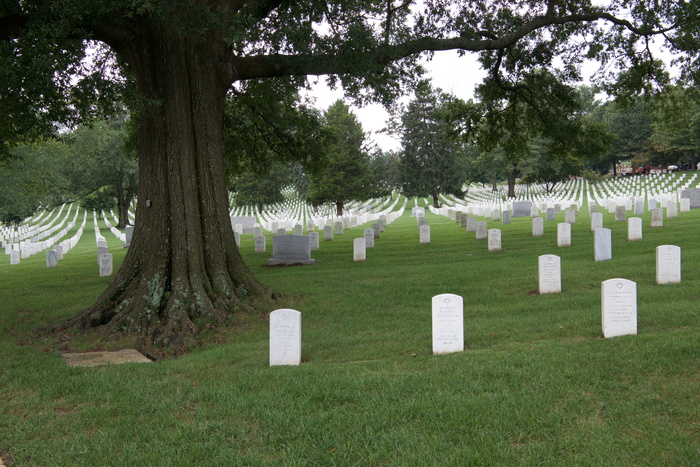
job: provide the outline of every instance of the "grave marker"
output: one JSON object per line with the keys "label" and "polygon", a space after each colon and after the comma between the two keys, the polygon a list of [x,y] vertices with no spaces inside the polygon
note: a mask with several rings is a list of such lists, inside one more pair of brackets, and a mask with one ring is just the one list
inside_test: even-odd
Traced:
{"label": "grave marker", "polygon": [[262,235],[258,235],[254,236],[254,243],[255,253],[265,253],[266,251],[266,237]]}
{"label": "grave marker", "polygon": [[364,261],[366,260],[366,246],[364,238],[355,238],[353,242],[353,258],[355,262]]}
{"label": "grave marker", "polygon": [[374,229],[369,228],[371,229],[364,229],[364,234],[365,244],[366,248],[374,248]]}
{"label": "grave marker", "polygon": [[681,283],[681,248],[673,245],[661,245],[656,248],[656,283],[660,284]]}
{"label": "grave marker", "polygon": [[533,217],[532,220],[532,236],[543,236],[544,234],[544,221],[542,217]]}
{"label": "grave marker", "polygon": [[637,298],[636,283],[630,280],[617,278],[602,282],[602,325],[604,338],[608,338],[625,335],[633,335],[637,334]]}
{"label": "grave marker", "polygon": [[309,236],[297,235],[278,235],[273,238],[273,258],[268,260],[268,265],[282,265],[303,264],[307,265],[314,264],[315,260],[310,258],[311,245]]}
{"label": "grave marker", "polygon": [[430,226],[426,224],[427,225],[421,225],[419,228],[419,232],[420,242],[421,244],[425,244],[430,243]]}
{"label": "grave marker", "polygon": [[594,236],[594,251],[595,261],[603,261],[612,259],[612,253],[611,230],[606,228],[595,229]]}
{"label": "grave marker", "polygon": [[99,276],[102,277],[111,276],[113,272],[113,258],[111,254],[107,253],[100,256],[100,261]]}
{"label": "grave marker", "polygon": [[556,293],[561,292],[561,261],[559,256],[550,254],[539,256],[538,260],[539,282],[539,294]]}
{"label": "grave marker", "polygon": [[571,223],[558,223],[557,226],[557,241],[558,247],[564,247],[571,246]]}
{"label": "grave marker", "polygon": [[270,341],[269,354],[270,366],[289,365],[299,365],[301,362],[301,312],[290,309],[279,309],[270,313]]}
{"label": "grave marker", "polygon": [[628,241],[640,241],[643,239],[642,226],[642,218],[632,217],[628,219]]}
{"label": "grave marker", "polygon": [[654,208],[650,209],[651,215],[650,227],[655,228],[663,227],[663,209],[661,208]]}
{"label": "grave marker", "polygon": [[432,322],[433,354],[444,354],[463,351],[464,347],[463,314],[463,297],[452,294],[435,295],[432,299]]}
{"label": "grave marker", "polygon": [[476,240],[486,240],[488,236],[487,227],[487,222],[483,221],[480,221],[476,222]]}
{"label": "grave marker", "polygon": [[488,252],[501,252],[501,229],[488,229]]}
{"label": "grave marker", "polygon": [[307,236],[309,237],[310,243],[310,250],[319,250],[320,248],[320,239],[319,232],[309,232]]}

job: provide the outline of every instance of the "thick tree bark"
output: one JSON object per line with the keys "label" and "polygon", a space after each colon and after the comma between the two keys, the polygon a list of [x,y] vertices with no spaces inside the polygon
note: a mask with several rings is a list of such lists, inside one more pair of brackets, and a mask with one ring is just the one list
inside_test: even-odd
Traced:
{"label": "thick tree bark", "polygon": [[517,176],[517,171],[514,169],[507,173],[508,189],[508,197],[511,198],[515,198],[515,187]]}
{"label": "thick tree bark", "polygon": [[344,201],[340,200],[342,201],[336,201],[336,214],[339,218],[340,217],[343,215],[344,205]]}
{"label": "thick tree bark", "polygon": [[139,199],[133,241],[121,267],[113,280],[94,305],[69,322],[68,326],[76,328],[98,328],[106,334],[123,333],[138,334],[143,345],[186,347],[203,326],[226,324],[237,311],[246,308],[252,310],[249,300],[253,295],[271,299],[270,290],[258,282],[244,263],[237,248],[229,218],[222,131],[224,104],[228,85],[217,71],[218,62],[225,51],[223,41],[183,39],[166,26],[159,32],[151,26],[137,34],[121,52],[135,72],[140,89],[150,101],[140,115]]}

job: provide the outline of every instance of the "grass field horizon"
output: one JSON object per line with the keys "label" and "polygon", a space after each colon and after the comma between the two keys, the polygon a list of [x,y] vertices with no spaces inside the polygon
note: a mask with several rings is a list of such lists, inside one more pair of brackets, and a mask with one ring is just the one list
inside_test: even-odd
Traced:
{"label": "grass field horizon", "polygon": [[[255,254],[252,235],[242,235],[241,252],[255,276],[283,296],[274,308],[292,308],[302,312],[302,364],[297,367],[268,367],[268,329],[265,315],[237,315],[230,331],[212,332],[207,344],[185,356],[156,363],[70,369],[63,363],[58,350],[121,345],[87,336],[40,337],[33,330],[71,316],[92,303],[110,279],[99,277],[90,217],[79,245],[54,269],[46,269],[42,253],[17,265],[0,264],[2,299],[0,455],[7,465],[261,465],[265,464],[442,465],[582,464],[587,465],[700,465],[700,333],[697,328],[700,311],[700,208],[664,221],[664,228],[649,228],[649,212],[642,215],[645,236],[641,242],[627,242],[627,222],[614,222],[614,214],[604,214],[604,227],[612,229],[613,259],[595,263],[589,213],[584,208],[572,228],[572,247],[556,247],[556,224],[564,221],[564,213],[545,223],[545,236],[532,238],[530,218],[514,218],[509,226],[489,221],[489,228],[502,228],[502,252],[494,253],[450,219],[427,212],[432,242],[421,246],[415,218],[410,218],[411,199],[403,216],[388,226],[364,262],[352,262],[352,242],[366,226],[350,229],[312,253],[316,265],[267,268],[268,254]],[[638,335],[603,339],[601,329],[601,281],[621,277],[638,283]],[[432,356],[431,297],[451,292],[464,298],[465,352]],[[668,243],[682,250],[682,284],[655,284],[655,248]],[[546,295],[537,294],[537,258],[544,253],[561,256],[562,293]],[[107,229],[106,236],[117,268],[126,252]]]}

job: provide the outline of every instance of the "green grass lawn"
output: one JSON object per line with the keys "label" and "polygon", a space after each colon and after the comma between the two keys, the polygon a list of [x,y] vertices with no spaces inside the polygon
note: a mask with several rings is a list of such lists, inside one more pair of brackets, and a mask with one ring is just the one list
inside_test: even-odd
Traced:
{"label": "green grass lawn", "polygon": [[[210,335],[209,343],[190,354],[159,363],[71,369],[64,364],[58,349],[112,348],[122,343],[96,342],[93,336],[38,337],[33,330],[74,314],[94,301],[110,278],[99,278],[91,217],[80,244],[54,269],[45,269],[45,253],[11,267],[6,256],[0,267],[0,453],[7,465],[430,465],[700,465],[700,210],[680,214],[659,229],[649,228],[649,213],[643,215],[644,240],[628,243],[626,223],[615,222],[613,214],[604,214],[604,226],[612,229],[613,260],[595,263],[588,211],[581,212],[572,230],[572,247],[557,248],[556,223],[564,221],[564,214],[545,224],[545,236],[532,238],[530,218],[514,218],[511,226],[489,221],[489,228],[502,228],[502,253],[487,253],[487,245],[449,219],[428,213],[432,243],[421,245],[410,201],[404,216],[389,225],[363,263],[353,263],[352,242],[366,226],[350,229],[313,253],[314,266],[266,267],[270,254],[255,254],[252,235],[242,236],[241,251],[255,275],[285,297],[278,305],[302,311],[302,366],[268,367],[268,322],[256,315],[239,316],[235,329]],[[638,283],[638,335],[603,339],[601,327],[601,281],[621,277]],[[432,356],[431,297],[443,293],[456,293],[464,298],[465,352]],[[682,247],[682,284],[655,285],[655,247],[666,243]],[[552,253],[561,256],[563,293],[538,296],[537,256]],[[125,253],[117,239],[104,228],[117,269]]]}

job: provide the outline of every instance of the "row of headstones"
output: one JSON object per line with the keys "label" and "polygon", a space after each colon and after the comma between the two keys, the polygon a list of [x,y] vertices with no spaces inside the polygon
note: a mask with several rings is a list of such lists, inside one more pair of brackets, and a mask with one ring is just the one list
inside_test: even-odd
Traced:
{"label": "row of headstones", "polygon": [[[25,259],[41,251],[47,250],[47,267],[55,267],[56,261],[52,258],[58,258],[62,259],[64,254],[68,253],[79,241],[83,232],[86,220],[86,214],[85,214],[82,225],[72,237],[64,240],[57,244],[56,241],[64,236],[75,225],[71,221],[66,228],[55,236],[47,240],[36,243],[24,242],[10,246],[12,249],[8,252],[6,246],[6,253],[9,253],[11,266],[20,264],[21,259]],[[51,255],[51,261],[48,259]]]}
{"label": "row of headstones", "polygon": [[[268,265],[314,264],[315,260],[311,258],[311,251],[320,249],[319,232],[309,232],[308,235],[288,235],[282,233],[273,237],[273,246],[272,259],[268,260]],[[384,219],[379,219],[377,223],[372,224],[371,228],[364,230],[363,237],[353,239],[353,253],[354,261],[366,261],[366,248],[373,248],[375,243],[385,229]],[[262,235],[255,235],[255,252],[261,253],[265,251],[266,237]],[[324,241],[332,241],[333,234],[328,225],[324,231]]]}
{"label": "row of headstones", "polygon": [[[44,238],[51,235],[55,231],[59,229],[66,222],[68,217],[70,214],[70,206],[65,218],[61,223],[59,219],[65,206],[65,204],[60,207],[58,213],[54,216],[49,215],[44,219],[42,215],[35,220],[30,221],[31,223],[19,227],[14,231],[7,231],[12,233],[10,238],[3,236],[0,239],[4,242],[15,243],[32,238],[36,239],[39,237]],[[56,222],[59,222],[58,226],[54,226],[52,232],[46,233]]]}
{"label": "row of headstones", "polygon": [[24,239],[18,242],[7,243],[4,239],[0,243],[5,250],[5,254],[10,255],[12,251],[16,250],[20,252],[22,258],[27,258],[32,255],[45,250],[67,234],[75,225],[77,218],[78,212],[77,209],[73,221],[67,222],[70,215],[70,208],[63,220],[60,220],[58,224],[53,225],[58,216],[47,225],[37,230],[31,229],[26,232],[30,236],[24,236]]}
{"label": "row of headstones", "polygon": [[[637,334],[637,290],[636,283],[626,279],[616,278],[602,282],[602,331],[605,338]],[[455,294],[443,294],[432,297],[432,346],[433,354],[445,354],[464,351],[464,322],[463,297]],[[269,314],[269,366],[300,365],[302,342],[301,312],[291,309],[278,309]]]}
{"label": "row of headstones", "polygon": [[[656,283],[660,285],[664,284],[681,283],[681,248],[674,245],[661,245],[656,248]],[[540,294],[558,293],[562,291],[561,280],[561,260],[559,256],[551,254],[539,256],[538,261],[538,289]]]}

